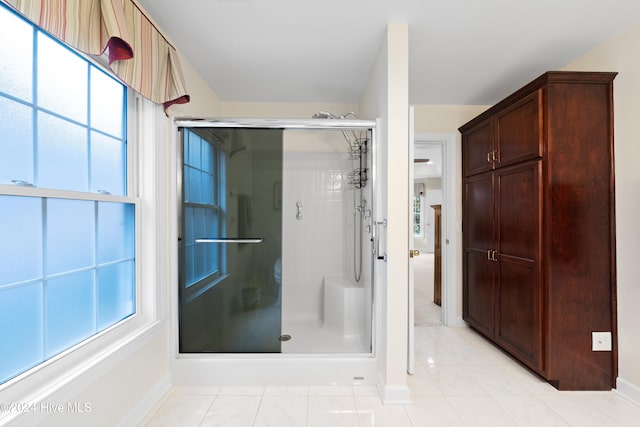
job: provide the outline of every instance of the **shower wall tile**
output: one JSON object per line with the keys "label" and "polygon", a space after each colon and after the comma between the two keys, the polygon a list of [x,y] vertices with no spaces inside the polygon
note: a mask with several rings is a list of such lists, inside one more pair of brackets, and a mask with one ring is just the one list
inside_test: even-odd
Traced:
{"label": "shower wall tile", "polygon": [[[283,235],[285,244],[283,250],[283,322],[290,316],[299,317],[301,313],[308,317],[310,313],[320,320],[323,312],[323,277],[329,275],[344,275],[346,269],[345,265],[350,265],[352,254],[345,252],[345,241],[353,235],[347,232],[345,209],[352,204],[352,194],[345,191],[344,153],[308,153],[286,152],[284,162],[283,207]],[[297,201],[302,202],[302,220],[295,219],[297,211],[296,205]]]}

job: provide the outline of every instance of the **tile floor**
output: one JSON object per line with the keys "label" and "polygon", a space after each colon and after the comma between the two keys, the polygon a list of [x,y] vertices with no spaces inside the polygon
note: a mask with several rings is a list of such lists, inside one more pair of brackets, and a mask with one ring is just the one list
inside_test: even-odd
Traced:
{"label": "tile floor", "polygon": [[408,377],[413,402],[408,405],[382,405],[374,387],[355,386],[218,388],[176,387],[169,392],[141,425],[146,426],[217,426],[230,427],[253,426],[359,427],[380,426],[404,427],[433,426],[574,426],[579,427],[640,426],[640,407],[613,392],[560,392],[522,367],[470,329],[438,326],[416,327],[416,373]]}

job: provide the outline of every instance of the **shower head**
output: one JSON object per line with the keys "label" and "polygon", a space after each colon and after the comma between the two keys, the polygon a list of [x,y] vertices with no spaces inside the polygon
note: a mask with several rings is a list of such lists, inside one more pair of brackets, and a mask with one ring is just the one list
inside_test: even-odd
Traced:
{"label": "shower head", "polygon": [[356,112],[348,112],[343,114],[339,116],[337,116],[329,112],[322,110],[314,114],[312,117],[313,118],[328,119],[326,118],[335,119],[344,119],[350,116],[352,116],[356,118],[356,119],[360,119]]}
{"label": "shower head", "polygon": [[320,111],[316,113],[311,117],[314,118],[325,119],[329,118],[334,119],[338,119],[338,117],[331,113],[326,111]]}

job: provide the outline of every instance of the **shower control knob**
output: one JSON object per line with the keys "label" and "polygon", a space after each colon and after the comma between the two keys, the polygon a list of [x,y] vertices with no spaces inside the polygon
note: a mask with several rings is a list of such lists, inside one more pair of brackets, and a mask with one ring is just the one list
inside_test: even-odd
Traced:
{"label": "shower control knob", "polygon": [[303,216],[302,213],[302,202],[300,201],[299,200],[296,204],[297,211],[296,215],[296,219],[299,220],[301,220]]}

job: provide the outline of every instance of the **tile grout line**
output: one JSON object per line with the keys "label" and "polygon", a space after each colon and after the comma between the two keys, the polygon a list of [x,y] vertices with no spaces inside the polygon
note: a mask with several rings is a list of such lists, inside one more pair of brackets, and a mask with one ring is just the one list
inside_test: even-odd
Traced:
{"label": "tile grout line", "polygon": [[218,389],[218,392],[214,395],[212,400],[204,414],[203,418],[202,419],[199,423],[198,426],[202,426],[207,417],[207,416],[211,410],[214,403],[217,399],[219,395],[220,389]]}

